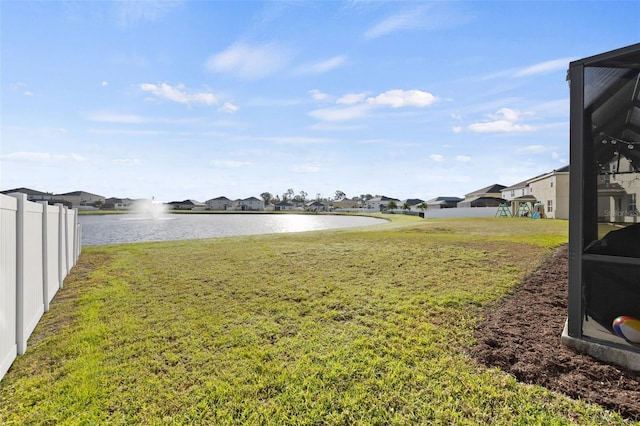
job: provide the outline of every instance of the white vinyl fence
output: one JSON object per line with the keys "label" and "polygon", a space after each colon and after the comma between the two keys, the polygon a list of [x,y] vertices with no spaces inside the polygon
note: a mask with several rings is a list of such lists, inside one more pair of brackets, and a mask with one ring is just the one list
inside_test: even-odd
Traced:
{"label": "white vinyl fence", "polygon": [[60,205],[49,206],[46,201],[38,202],[29,202],[25,194],[0,195],[0,381],[17,356],[25,353],[28,339],[58,290],[62,288],[64,279],[75,264],[81,250],[81,229],[77,222],[77,211]]}

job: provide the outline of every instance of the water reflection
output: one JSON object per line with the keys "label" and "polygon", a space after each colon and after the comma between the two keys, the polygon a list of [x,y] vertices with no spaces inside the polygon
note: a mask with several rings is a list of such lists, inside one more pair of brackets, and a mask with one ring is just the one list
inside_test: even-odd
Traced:
{"label": "water reflection", "polygon": [[154,218],[138,214],[128,214],[124,215],[80,215],[78,219],[83,228],[83,245],[87,246],[124,243],[181,240],[276,233],[299,232],[364,226],[382,223],[384,219],[356,216],[280,214],[167,214]]}

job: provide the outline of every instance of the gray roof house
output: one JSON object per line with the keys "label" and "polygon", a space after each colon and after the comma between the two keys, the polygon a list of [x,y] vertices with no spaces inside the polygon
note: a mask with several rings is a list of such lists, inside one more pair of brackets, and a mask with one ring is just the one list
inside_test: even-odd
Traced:
{"label": "gray roof house", "polygon": [[224,196],[220,196],[206,201],[206,205],[208,210],[227,210],[232,208],[233,204],[232,200],[231,200]]}
{"label": "gray roof house", "polygon": [[378,210],[382,210],[386,209],[390,202],[393,201],[397,206],[400,201],[399,199],[383,196],[377,196],[365,201],[365,206],[367,209]]}
{"label": "gray roof house", "polygon": [[457,206],[461,208],[466,207],[496,207],[507,201],[502,198],[502,191],[506,186],[498,184],[494,184],[489,186],[479,189],[470,193],[466,194],[464,200],[458,203]]}
{"label": "gray roof house", "polygon": [[463,198],[456,197],[452,196],[440,196],[427,201],[426,202],[428,209],[436,209],[455,208],[459,202],[463,201]]}

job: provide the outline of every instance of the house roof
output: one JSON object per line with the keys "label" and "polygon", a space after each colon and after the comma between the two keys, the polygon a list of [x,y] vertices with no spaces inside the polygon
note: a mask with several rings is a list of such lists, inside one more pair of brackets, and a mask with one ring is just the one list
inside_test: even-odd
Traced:
{"label": "house roof", "polygon": [[494,193],[499,194],[506,187],[503,185],[498,184],[494,184],[489,186],[488,186],[472,192],[467,194],[465,198],[476,195]]}
{"label": "house roof", "polygon": [[410,199],[402,200],[401,203],[404,204],[405,202],[411,206],[415,206],[425,201],[420,199],[414,198],[416,199]]}
{"label": "house roof", "polygon": [[0,193],[5,194],[16,193],[20,193],[30,195],[54,195],[50,193],[47,193],[23,187],[24,188],[18,188],[7,190],[0,191]]}
{"label": "house roof", "polygon": [[377,196],[366,201],[374,201],[372,202],[381,201],[400,201],[399,199],[383,196]]}
{"label": "house roof", "polygon": [[529,185],[529,181],[532,179],[528,179],[523,181],[502,189],[502,191],[507,191],[514,190],[518,189],[525,188]]}
{"label": "house roof", "polygon": [[72,191],[74,192],[70,192],[61,194],[55,194],[58,196],[78,196],[85,195],[89,196],[102,197],[101,195],[91,193],[84,191]]}
{"label": "house roof", "polygon": [[507,201],[501,198],[500,198],[488,196],[484,196],[480,195],[472,198],[466,198],[461,202],[468,203],[472,203],[478,201],[485,200],[498,201],[505,202]]}
{"label": "house roof", "polygon": [[447,202],[459,202],[463,200],[463,198],[446,196],[441,196],[437,197],[427,201],[428,204],[439,204]]}

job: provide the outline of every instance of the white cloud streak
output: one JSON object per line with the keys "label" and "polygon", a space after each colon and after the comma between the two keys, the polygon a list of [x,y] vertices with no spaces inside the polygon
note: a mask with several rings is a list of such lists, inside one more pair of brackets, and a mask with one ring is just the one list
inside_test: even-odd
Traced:
{"label": "white cloud streak", "polygon": [[51,165],[56,165],[64,163],[76,163],[86,161],[86,158],[76,154],[55,154],[43,152],[14,152],[0,156],[1,159],[5,160],[20,161],[20,162],[33,163],[46,166]]}
{"label": "white cloud streak", "polygon": [[574,58],[561,58],[559,59],[551,60],[532,65],[521,69],[514,74],[515,77],[521,77],[549,73],[557,71],[566,71],[568,68],[570,62],[574,60]]}
{"label": "white cloud streak", "polygon": [[519,111],[508,108],[502,108],[495,113],[489,115],[490,121],[474,123],[468,126],[469,130],[476,133],[526,132],[534,131],[536,129],[530,125],[517,123],[520,119],[521,115]]}
{"label": "white cloud streak", "polygon": [[337,68],[344,64],[346,60],[346,56],[340,55],[331,58],[327,60],[313,63],[304,64],[298,67],[294,72],[296,74],[322,74],[328,72]]}
{"label": "white cloud streak", "polygon": [[246,161],[224,160],[214,160],[212,161],[211,162],[211,166],[219,168],[238,168],[242,167],[251,166],[254,164],[251,162]]}
{"label": "white cloud streak", "polygon": [[226,113],[228,114],[232,114],[236,113],[239,109],[240,108],[236,105],[230,102],[226,102],[217,110],[220,112]]}
{"label": "white cloud streak", "polygon": [[284,67],[289,61],[291,55],[288,49],[273,43],[251,46],[244,43],[238,42],[221,52],[213,55],[205,62],[205,68],[212,72],[232,74],[244,79],[257,79],[265,77],[278,71]]}
{"label": "white cloud streak", "polygon": [[211,105],[217,103],[217,98],[211,93],[204,92],[190,93],[188,92],[183,84],[180,84],[175,87],[165,83],[158,84],[142,83],[139,86],[141,90],[148,92],[159,98],[170,100],[179,103],[191,105],[192,104],[200,104]]}
{"label": "white cloud streak", "polygon": [[421,26],[421,20],[423,9],[417,9],[408,12],[390,16],[370,28],[365,32],[364,37],[367,39],[374,39],[397,31],[417,28]]}
{"label": "white cloud streak", "polygon": [[388,105],[394,108],[404,107],[408,106],[423,107],[433,105],[438,99],[431,93],[418,90],[390,90],[372,98],[368,98],[367,102],[372,105]]}
{"label": "white cloud streak", "polygon": [[365,93],[350,93],[342,96],[335,102],[338,104],[349,105],[356,104],[362,102],[366,99],[367,94]]}

